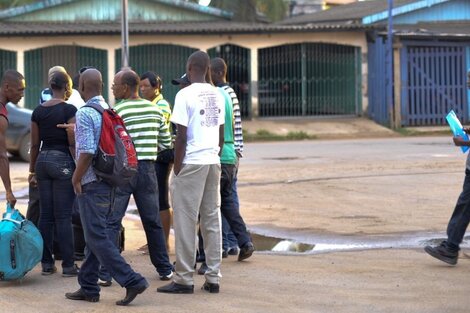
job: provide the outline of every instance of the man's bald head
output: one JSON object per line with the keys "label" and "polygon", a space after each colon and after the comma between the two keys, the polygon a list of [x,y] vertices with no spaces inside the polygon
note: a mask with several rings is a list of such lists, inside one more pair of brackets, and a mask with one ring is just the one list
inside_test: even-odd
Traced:
{"label": "man's bald head", "polygon": [[112,88],[113,90],[113,94],[116,100],[128,99],[133,98],[137,98],[140,96],[138,95],[140,80],[138,74],[129,68],[124,68],[115,75]]}
{"label": "man's bald head", "polygon": [[187,61],[187,67],[186,65],[188,75],[192,83],[197,82],[205,82],[205,77],[210,65],[210,59],[207,53],[203,51],[196,51],[190,55]]}
{"label": "man's bald head", "polygon": [[129,87],[131,91],[135,91],[138,89],[140,82],[140,78],[137,73],[132,70],[128,69],[121,71],[122,75],[121,76],[121,83],[125,85],[130,86]]}
{"label": "man's bald head", "polygon": [[85,101],[97,95],[101,95],[103,86],[102,76],[100,72],[96,69],[89,69],[85,71],[80,75],[79,84],[79,90],[82,97]]}

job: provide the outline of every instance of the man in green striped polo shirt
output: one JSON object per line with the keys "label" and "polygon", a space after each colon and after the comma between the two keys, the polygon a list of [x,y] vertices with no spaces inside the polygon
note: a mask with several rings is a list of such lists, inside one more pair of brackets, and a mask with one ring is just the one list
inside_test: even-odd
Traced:
{"label": "man in green striped polo shirt", "polygon": [[[117,243],[122,219],[125,213],[132,193],[146,234],[151,262],[155,266],[161,280],[169,280],[173,274],[173,267],[169,260],[164,234],[160,219],[158,204],[158,188],[155,170],[155,162],[157,158],[157,154],[160,149],[168,149],[171,144],[171,135],[167,124],[160,109],[147,100],[140,98],[138,93],[140,78],[133,70],[124,70],[116,73],[112,87],[115,98],[122,100],[114,108],[122,118],[136,148],[138,161],[138,172],[129,183],[116,189],[114,209],[108,220],[109,231]],[[100,279],[104,281],[110,281],[110,275],[103,270],[100,274]]]}

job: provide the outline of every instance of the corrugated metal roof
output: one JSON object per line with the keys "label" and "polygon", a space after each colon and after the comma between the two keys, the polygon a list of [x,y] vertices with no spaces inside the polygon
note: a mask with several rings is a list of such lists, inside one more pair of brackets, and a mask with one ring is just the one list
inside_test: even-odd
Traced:
{"label": "corrugated metal roof", "polygon": [[[361,23],[363,18],[368,16],[387,11],[388,7],[388,0],[372,0],[370,1],[363,1],[334,7],[328,10],[318,12],[301,16],[299,16],[287,19],[278,24],[303,24],[308,23],[348,21],[351,23]],[[395,9],[407,5],[415,3],[424,2],[423,0],[393,0],[393,7]]]}
{"label": "corrugated metal roof", "polygon": [[[68,4],[73,3],[75,4],[84,1],[78,0],[42,0],[29,4],[4,10],[0,10],[0,19],[8,19],[29,14],[33,14],[39,11],[48,10]],[[162,4],[184,10],[187,10],[213,16],[220,17],[227,19],[232,19],[234,13],[213,7],[199,5],[199,4],[182,0],[145,0],[148,2],[152,2]],[[87,3],[81,6],[88,9]],[[138,3],[131,3],[132,4],[138,5]],[[90,15],[94,12],[90,11]],[[116,2],[120,4],[120,1]]]}
{"label": "corrugated metal roof", "polygon": [[[422,23],[404,25],[394,25],[394,36],[402,37],[425,38],[431,37],[446,38],[459,39],[459,38],[468,40],[470,37],[470,21],[453,21],[449,22],[444,22]],[[381,33],[382,35],[386,35],[386,33]]]}
{"label": "corrugated metal roof", "polygon": [[[214,22],[179,22],[171,23],[167,22],[161,23],[129,23],[129,32],[132,34],[171,34],[175,35],[182,34],[230,34],[253,33],[263,33],[304,32],[327,31],[356,31],[372,29],[380,29],[376,26],[340,24],[287,25],[282,25],[259,23],[241,23],[233,22],[218,21]],[[78,34],[120,34],[121,30],[121,23],[46,23],[24,22],[0,22],[0,35],[16,36],[51,35]]]}

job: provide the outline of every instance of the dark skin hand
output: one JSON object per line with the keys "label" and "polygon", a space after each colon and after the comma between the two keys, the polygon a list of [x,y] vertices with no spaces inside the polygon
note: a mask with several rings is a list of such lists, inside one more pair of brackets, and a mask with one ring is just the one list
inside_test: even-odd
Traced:
{"label": "dark skin hand", "polygon": [[75,158],[75,117],[66,123],[63,124],[59,124],[55,125],[59,128],[65,129],[66,131],[69,144],[70,151],[73,158]]}
{"label": "dark skin hand", "polygon": [[[457,146],[470,146],[470,141],[465,140],[465,139],[460,136],[456,136],[454,137],[453,138],[454,144]],[[470,128],[468,127],[464,127],[464,129],[465,133],[470,134]]]}
{"label": "dark skin hand", "polygon": [[81,180],[84,175],[89,167],[91,166],[93,160],[94,154],[91,154],[81,153],[77,162],[76,169],[72,177],[72,182],[75,193],[77,195],[81,194],[82,192]]}
{"label": "dark skin hand", "polygon": [[187,136],[187,127],[177,124],[177,134],[174,145],[174,154],[175,152],[174,161],[174,168],[173,168],[175,175],[178,175],[182,167],[182,163],[185,155],[186,150]]}

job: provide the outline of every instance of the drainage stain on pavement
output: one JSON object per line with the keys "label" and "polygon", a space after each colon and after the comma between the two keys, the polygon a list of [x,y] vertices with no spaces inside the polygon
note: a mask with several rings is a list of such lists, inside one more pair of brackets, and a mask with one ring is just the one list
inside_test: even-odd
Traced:
{"label": "drainage stain on pavement", "polygon": [[[445,233],[410,233],[404,234],[370,235],[351,236],[337,235],[327,235],[323,234],[306,236],[294,239],[295,236],[280,238],[284,236],[271,236],[267,235],[265,230],[262,235],[252,231],[251,234],[256,250],[260,252],[279,253],[287,253],[312,254],[334,252],[363,250],[380,249],[420,249],[427,245],[438,245],[441,241],[445,240]],[[466,249],[470,249],[470,237],[465,237],[463,242],[461,248]]]}

